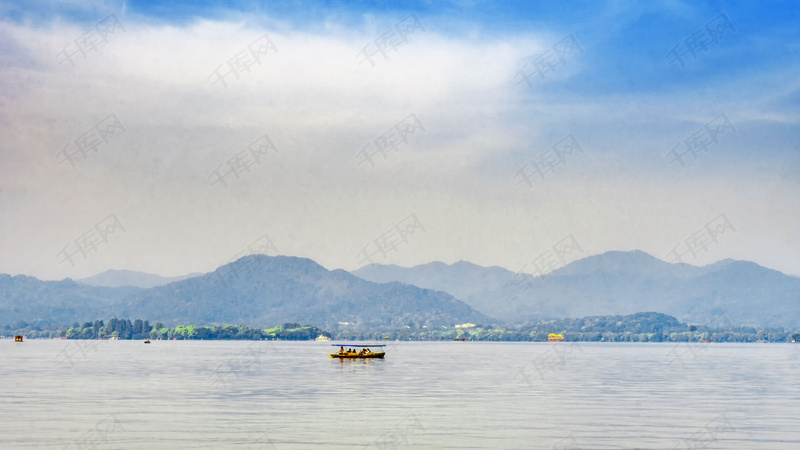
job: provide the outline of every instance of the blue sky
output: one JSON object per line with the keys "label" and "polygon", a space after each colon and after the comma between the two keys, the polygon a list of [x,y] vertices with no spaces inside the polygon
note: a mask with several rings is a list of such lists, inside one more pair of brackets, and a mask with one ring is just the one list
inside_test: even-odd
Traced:
{"label": "blue sky", "polygon": [[[0,8],[0,252],[1,273],[28,274],[47,279],[80,278],[108,269],[130,269],[169,275],[209,271],[239,255],[265,233],[275,244],[271,252],[312,258],[329,268],[356,269],[368,248],[374,262],[405,265],[462,260],[520,270],[571,235],[582,249],[558,264],[605,251],[641,249],[665,261],[676,246],[696,245],[684,262],[701,265],[726,258],[745,259],[800,276],[800,201],[798,128],[800,8],[791,2],[572,2],[362,2],[128,2],[78,1],[5,3]],[[84,249],[100,222],[113,214],[125,228]],[[119,126],[83,156],[78,146],[110,120]],[[733,226],[710,243],[698,238],[722,214]],[[266,135],[275,147],[256,157],[242,149]],[[425,226],[399,237],[398,226],[410,216]],[[670,163],[670,150],[688,151],[691,142],[697,156]],[[579,145],[568,154],[553,151],[568,135]],[[213,183],[218,168],[238,171],[224,183]],[[395,140],[384,156],[375,152],[383,135]],[[401,142],[397,129],[412,122],[420,125]],[[550,165],[528,184],[520,174]],[[401,42],[397,31],[413,19],[418,21]],[[683,52],[683,67],[667,56],[673,47]],[[77,257],[71,264],[58,257],[67,248]],[[103,37],[96,31],[115,22],[120,26]],[[364,48],[374,53],[373,66],[362,57]],[[373,151],[371,164],[358,155]],[[250,165],[230,169],[247,157]],[[375,52],[382,41],[386,58]],[[227,73],[220,83],[214,73]]]}

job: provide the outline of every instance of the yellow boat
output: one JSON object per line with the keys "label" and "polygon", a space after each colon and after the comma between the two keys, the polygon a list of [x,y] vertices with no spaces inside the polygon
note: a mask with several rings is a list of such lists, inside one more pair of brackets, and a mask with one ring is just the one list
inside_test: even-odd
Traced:
{"label": "yellow boat", "polygon": [[[339,346],[341,351],[329,355],[330,358],[351,359],[369,359],[378,358],[383,359],[386,353],[382,351],[374,352],[370,349],[377,347],[381,349],[387,345],[349,345],[347,350],[344,349],[345,346],[341,345],[333,344],[334,347]],[[356,351],[352,348],[361,348],[363,351]],[[352,349],[355,351],[350,351]]]}
{"label": "yellow boat", "polygon": [[549,333],[548,340],[550,342],[560,342],[564,340],[564,337],[562,336],[564,335],[551,333],[550,335]]}

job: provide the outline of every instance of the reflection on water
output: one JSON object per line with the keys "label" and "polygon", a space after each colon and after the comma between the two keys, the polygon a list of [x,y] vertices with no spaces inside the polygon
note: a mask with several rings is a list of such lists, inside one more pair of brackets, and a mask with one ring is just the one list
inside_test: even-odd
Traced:
{"label": "reflection on water", "polygon": [[386,342],[386,359],[330,359],[331,343],[291,342],[153,341],[151,345],[127,341],[27,341],[21,344],[2,339],[0,448],[325,448],[346,446],[445,448],[795,448],[800,444],[800,432],[795,422],[800,410],[800,388],[794,381],[800,367],[800,346],[773,344],[712,344],[689,347],[674,344]]}

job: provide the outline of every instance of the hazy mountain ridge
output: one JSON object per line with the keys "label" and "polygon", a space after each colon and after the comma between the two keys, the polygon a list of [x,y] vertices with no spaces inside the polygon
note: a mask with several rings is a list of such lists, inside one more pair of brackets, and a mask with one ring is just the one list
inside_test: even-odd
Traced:
{"label": "hazy mountain ridge", "polygon": [[113,287],[120,287],[127,286],[145,288],[150,288],[160,286],[190,278],[196,277],[202,275],[201,273],[192,273],[187,275],[172,277],[164,277],[159,275],[141,272],[126,270],[109,270],[90,277],[76,280],[79,283],[92,286]]}
{"label": "hazy mountain ridge", "polygon": [[408,268],[392,265],[371,264],[351,273],[369,281],[384,283],[397,281],[422,287],[447,292],[462,300],[472,297],[476,292],[485,292],[500,289],[514,280],[515,273],[497,266],[483,267],[462,260],[450,265],[438,261]]}
{"label": "hazy mountain ridge", "polygon": [[354,271],[357,276],[342,270],[330,271],[308,259],[292,257],[247,256],[207,274],[151,288],[89,286],[72,280],[42,281],[32,277],[0,275],[0,323],[42,320],[64,324],[93,318],[138,317],[171,325],[182,323],[202,324],[233,323],[248,325],[301,322],[331,329],[354,327],[450,326],[457,323],[493,323],[495,318],[512,323],[522,323],[546,319],[633,314],[647,310],[668,314],[684,322],[714,325],[730,324],[795,329],[800,325],[800,279],[745,261],[725,260],[702,267],[664,262],[640,251],[629,252],[611,252],[583,258],[541,277],[524,278],[498,266],[486,268],[462,261],[449,265],[437,262],[411,268],[373,265]]}
{"label": "hazy mountain ridge", "polygon": [[0,275],[0,321],[10,323],[20,319],[30,321],[41,319],[63,323],[82,321],[87,318],[138,317],[171,325],[182,323],[200,324],[231,323],[257,326],[289,322],[301,322],[335,330],[342,321],[357,327],[450,326],[456,323],[493,321],[448,294],[397,283],[381,284],[366,281],[342,270],[330,271],[308,259],[280,256],[251,255],[221,267],[214,272],[152,288],[86,286],[69,279],[61,281],[41,281],[32,277]]}
{"label": "hazy mountain ridge", "polygon": [[83,311],[91,311],[104,317],[113,316],[114,298],[127,296],[141,289],[132,287],[111,288],[86,286],[69,279],[58,281],[43,281],[24,275],[12,276],[0,273],[0,320],[8,323],[18,320],[34,321],[41,320],[56,323],[67,323],[77,319]]}
{"label": "hazy mountain ridge", "polygon": [[[682,321],[706,324],[722,322],[738,325],[790,328],[800,326],[800,279],[758,265],[748,261],[724,260],[702,267],[681,263],[674,264],[659,260],[642,251],[622,252],[615,251],[587,257],[573,262],[542,276],[525,278],[495,267],[486,269],[485,275],[472,264],[468,271],[458,265],[430,264],[408,268],[374,265],[366,266],[352,273],[369,280],[380,281],[394,280],[449,292],[482,313],[504,320],[518,323],[546,318],[581,317],[599,315],[623,315],[646,311],[656,311],[674,316]],[[498,288],[488,288],[503,280],[507,280]]]}

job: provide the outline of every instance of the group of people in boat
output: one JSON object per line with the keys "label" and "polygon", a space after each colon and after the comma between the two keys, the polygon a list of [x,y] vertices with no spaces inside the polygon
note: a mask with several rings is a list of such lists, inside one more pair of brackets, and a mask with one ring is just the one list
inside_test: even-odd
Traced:
{"label": "group of people in boat", "polygon": [[356,349],[349,348],[345,351],[344,347],[342,346],[341,346],[339,351],[339,355],[356,355],[360,356],[370,354],[372,353],[370,349],[369,348],[365,348],[363,349],[359,352],[356,351]]}

